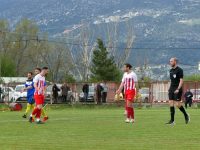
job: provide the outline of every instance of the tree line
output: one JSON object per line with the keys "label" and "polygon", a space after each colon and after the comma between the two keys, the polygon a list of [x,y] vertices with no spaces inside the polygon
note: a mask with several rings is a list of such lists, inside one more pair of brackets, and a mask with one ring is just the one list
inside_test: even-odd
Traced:
{"label": "tree line", "polygon": [[[58,40],[51,41],[48,34],[44,32],[41,32],[38,26],[34,21],[26,19],[22,19],[14,28],[10,28],[9,22],[6,20],[0,20],[0,77],[8,77],[25,76],[27,72],[32,70],[36,67],[48,66],[50,70],[47,80],[59,82],[66,81],[70,82],[81,81],[119,81],[121,77],[122,73],[121,68],[123,64],[128,60],[130,53],[131,49],[127,48],[132,46],[134,39],[134,35],[132,29],[128,26],[127,35],[126,48],[118,52],[116,46],[116,39],[115,34],[117,34],[117,27],[115,24],[113,27],[109,26],[107,27],[108,43],[106,43],[109,47],[108,49],[102,39],[99,38],[94,41],[93,38],[93,31],[90,31],[90,27],[86,26],[82,27],[79,31],[78,37],[71,33],[68,35],[66,35],[66,39]],[[67,36],[74,36],[74,41],[68,44],[66,44]],[[79,44],[78,46],[73,42],[77,40]],[[87,45],[92,44],[89,46]]]}

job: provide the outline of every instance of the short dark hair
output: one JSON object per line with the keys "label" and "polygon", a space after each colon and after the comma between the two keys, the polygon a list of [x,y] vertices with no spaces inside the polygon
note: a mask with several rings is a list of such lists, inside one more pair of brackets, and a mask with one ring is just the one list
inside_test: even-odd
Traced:
{"label": "short dark hair", "polygon": [[48,67],[43,67],[42,70],[48,70]]}
{"label": "short dark hair", "polygon": [[27,73],[33,75],[33,73],[31,72],[29,72]]}
{"label": "short dark hair", "polygon": [[41,68],[37,67],[34,69],[37,70],[41,72]]}
{"label": "short dark hair", "polygon": [[179,62],[178,58],[174,57],[174,59],[176,62],[177,64]]}
{"label": "short dark hair", "polygon": [[128,63],[125,63],[127,64],[123,64],[130,69],[132,68],[132,65]]}

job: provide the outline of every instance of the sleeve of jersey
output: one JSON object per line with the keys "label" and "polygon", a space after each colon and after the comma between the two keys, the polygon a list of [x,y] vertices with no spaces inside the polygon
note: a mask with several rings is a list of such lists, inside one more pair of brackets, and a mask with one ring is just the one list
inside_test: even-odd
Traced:
{"label": "sleeve of jersey", "polygon": [[34,82],[32,82],[31,86],[32,84],[32,88],[34,88]]}
{"label": "sleeve of jersey", "polygon": [[34,76],[36,77],[33,79],[33,84],[38,82],[38,76]]}
{"label": "sleeve of jersey", "polygon": [[27,87],[29,86],[25,83],[24,86]]}
{"label": "sleeve of jersey", "polygon": [[179,77],[182,78],[183,78],[184,74],[183,76],[183,70],[181,68],[179,72]]}
{"label": "sleeve of jersey", "polygon": [[122,82],[126,81],[125,80],[125,73],[122,78]]}
{"label": "sleeve of jersey", "polygon": [[137,76],[134,72],[133,79],[134,77],[134,82],[138,82]]}

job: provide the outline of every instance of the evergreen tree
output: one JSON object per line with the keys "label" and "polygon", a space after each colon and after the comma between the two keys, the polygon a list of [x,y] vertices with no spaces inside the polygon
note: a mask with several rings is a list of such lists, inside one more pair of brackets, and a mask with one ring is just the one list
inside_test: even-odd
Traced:
{"label": "evergreen tree", "polygon": [[119,81],[121,76],[121,72],[120,71],[117,67],[115,63],[114,59],[111,55],[110,57],[109,54],[105,46],[104,45],[103,41],[100,39],[97,40],[98,46],[98,48],[93,51],[92,67],[91,68],[92,75],[91,79],[94,81]]}

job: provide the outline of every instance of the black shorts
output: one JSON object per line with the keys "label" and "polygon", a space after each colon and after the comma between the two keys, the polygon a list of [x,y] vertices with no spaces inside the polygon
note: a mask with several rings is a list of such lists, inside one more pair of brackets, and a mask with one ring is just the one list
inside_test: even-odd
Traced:
{"label": "black shorts", "polygon": [[170,88],[169,90],[168,97],[169,95],[169,100],[180,101],[181,101],[183,91],[182,93],[183,90],[181,88],[178,93],[173,93],[176,91],[177,87],[175,88]]}

